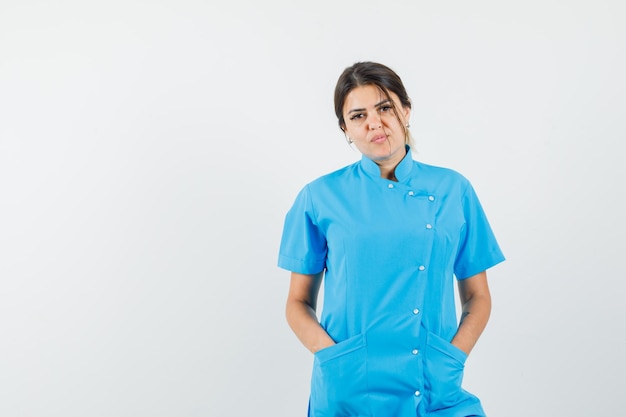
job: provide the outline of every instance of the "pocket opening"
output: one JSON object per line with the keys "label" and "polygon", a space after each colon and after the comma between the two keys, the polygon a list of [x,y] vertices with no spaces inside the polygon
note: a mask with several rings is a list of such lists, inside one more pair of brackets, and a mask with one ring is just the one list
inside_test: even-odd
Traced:
{"label": "pocket opening", "polygon": [[320,365],[327,362],[365,347],[366,343],[365,338],[363,334],[359,334],[345,340],[320,350],[313,355]]}

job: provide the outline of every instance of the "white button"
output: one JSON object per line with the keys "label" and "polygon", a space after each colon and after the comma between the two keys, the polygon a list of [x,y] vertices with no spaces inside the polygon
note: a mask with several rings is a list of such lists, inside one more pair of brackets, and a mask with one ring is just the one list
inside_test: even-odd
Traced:
{"label": "white button", "polygon": [[394,188],[394,185],[392,184],[388,184],[388,188],[390,189]]}
{"label": "white button", "polygon": [[429,201],[434,201],[435,199],[435,197],[431,195],[431,196],[428,197]]}
{"label": "white button", "polygon": [[432,225],[430,224],[426,224],[426,228],[428,229],[432,229]]}
{"label": "white button", "polygon": [[409,196],[413,196],[414,194],[414,192],[413,191],[409,191],[408,194]]}
{"label": "white button", "polygon": [[416,396],[416,397],[421,395],[420,391],[415,391],[414,395]]}
{"label": "white button", "polygon": [[413,314],[415,315],[419,314],[420,310],[416,308],[413,310]]}
{"label": "white button", "polygon": [[417,349],[413,349],[412,352],[413,355],[417,355],[419,351]]}
{"label": "white button", "polygon": [[423,265],[421,265],[417,268],[421,271],[424,271],[425,270],[425,266]]}

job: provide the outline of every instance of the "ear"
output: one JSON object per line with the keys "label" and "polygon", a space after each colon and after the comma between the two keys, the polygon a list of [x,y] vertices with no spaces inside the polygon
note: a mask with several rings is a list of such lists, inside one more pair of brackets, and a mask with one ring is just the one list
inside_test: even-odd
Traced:
{"label": "ear", "polygon": [[405,123],[409,123],[408,122],[410,118],[411,108],[407,107],[403,107],[403,112]]}

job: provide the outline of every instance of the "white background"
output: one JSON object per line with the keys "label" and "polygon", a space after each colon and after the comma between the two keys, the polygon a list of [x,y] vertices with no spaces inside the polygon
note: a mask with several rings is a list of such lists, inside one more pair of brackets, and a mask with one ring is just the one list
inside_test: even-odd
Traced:
{"label": "white background", "polygon": [[624,305],[625,214],[626,14],[622,0],[440,1],[338,1],[334,2],[256,1],[0,1],[0,415],[4,417],[303,416],[306,412],[311,357],[286,326],[283,312],[289,274],[275,267],[283,219],[298,190],[309,180],[361,158],[344,141],[332,111],[332,91],[340,72],[358,59],[386,63],[401,75],[413,101],[412,132],[416,140],[415,159],[459,170],[473,182],[508,260],[489,272],[494,304],[492,319],[466,365],[466,388],[480,396],[490,417],[625,416],[626,332]]}

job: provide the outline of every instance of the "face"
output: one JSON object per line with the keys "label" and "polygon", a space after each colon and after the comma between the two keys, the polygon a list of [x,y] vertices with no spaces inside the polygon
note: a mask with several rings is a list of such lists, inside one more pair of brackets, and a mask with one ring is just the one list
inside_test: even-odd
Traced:
{"label": "face", "polygon": [[[345,122],[344,131],[348,137],[362,154],[379,164],[397,165],[405,155],[405,126],[410,116],[410,109],[402,106],[396,94],[392,92],[389,93],[392,103],[376,86],[370,85],[355,87],[346,97],[343,109],[343,114]],[[396,115],[397,111],[400,121]]]}

